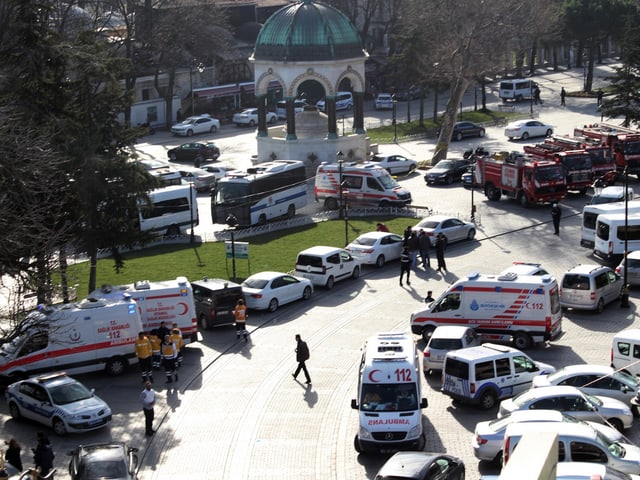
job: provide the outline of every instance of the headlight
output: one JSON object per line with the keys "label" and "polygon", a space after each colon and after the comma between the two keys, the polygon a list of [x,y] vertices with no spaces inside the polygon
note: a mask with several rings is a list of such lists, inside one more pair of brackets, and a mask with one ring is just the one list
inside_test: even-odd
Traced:
{"label": "headlight", "polygon": [[359,430],[358,435],[360,439],[368,439],[372,438],[371,433],[366,429],[362,427],[360,427]]}
{"label": "headlight", "polygon": [[422,432],[422,427],[420,423],[414,427],[408,432],[407,437],[408,438],[414,438],[420,436],[420,435]]}

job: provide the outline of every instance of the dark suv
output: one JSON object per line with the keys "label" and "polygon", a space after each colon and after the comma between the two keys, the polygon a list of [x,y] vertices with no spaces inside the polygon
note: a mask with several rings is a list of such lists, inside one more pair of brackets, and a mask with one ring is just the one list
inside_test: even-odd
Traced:
{"label": "dark suv", "polygon": [[198,281],[191,282],[194,298],[199,327],[204,330],[221,325],[232,324],[235,320],[233,312],[239,298],[243,298],[243,294],[241,285],[227,280],[219,279],[210,279],[206,277]]}

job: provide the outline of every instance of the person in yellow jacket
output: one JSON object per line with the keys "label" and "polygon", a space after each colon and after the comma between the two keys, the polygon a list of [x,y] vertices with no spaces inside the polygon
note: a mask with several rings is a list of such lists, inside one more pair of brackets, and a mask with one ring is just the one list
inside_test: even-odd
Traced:
{"label": "person in yellow jacket", "polygon": [[164,368],[166,377],[166,383],[168,384],[172,383],[172,377],[178,382],[178,376],[176,370],[175,364],[175,360],[177,355],[177,349],[175,345],[171,340],[170,335],[166,335],[163,342],[161,346],[161,351],[163,363]]}
{"label": "person in yellow jacket", "polygon": [[171,341],[175,344],[177,352],[176,363],[176,368],[179,368],[181,366],[183,358],[183,353],[184,341],[181,332],[178,328],[173,328],[170,337]]}
{"label": "person in yellow jacket", "polygon": [[162,364],[161,349],[161,344],[162,342],[158,335],[157,329],[153,329],[148,337],[151,344],[152,350],[152,362],[153,368],[161,368]]}
{"label": "person in yellow jacket", "polygon": [[242,334],[244,338],[245,342],[248,342],[248,331],[246,330],[247,308],[245,304],[243,299],[238,299],[237,303],[233,312],[234,313],[236,328],[236,336],[238,340]]}
{"label": "person in yellow jacket", "polygon": [[140,366],[143,384],[148,381],[153,382],[152,369],[152,346],[150,340],[143,332],[139,332],[135,345],[135,353],[138,359],[138,362]]}

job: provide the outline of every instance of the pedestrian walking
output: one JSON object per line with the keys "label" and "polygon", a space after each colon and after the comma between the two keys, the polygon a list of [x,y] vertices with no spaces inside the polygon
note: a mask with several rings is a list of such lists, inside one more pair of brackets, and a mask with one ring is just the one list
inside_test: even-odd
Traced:
{"label": "pedestrian walking", "polygon": [[442,233],[438,233],[436,239],[435,247],[438,266],[437,271],[442,273],[442,271],[447,271],[446,265],[444,257],[444,253],[446,246],[446,241],[444,236]]}
{"label": "pedestrian walking", "polygon": [[152,350],[152,364],[153,368],[161,368],[161,359],[162,361],[161,352],[161,344],[162,342],[158,335],[157,329],[153,329],[150,333],[148,337],[151,344]]}
{"label": "pedestrian walking", "polygon": [[241,335],[244,337],[245,343],[248,342],[248,332],[246,329],[247,309],[243,299],[238,299],[238,300],[233,312],[234,313],[236,329],[236,338],[239,339]]}
{"label": "pedestrian walking", "polygon": [[21,473],[23,469],[21,458],[21,446],[15,438],[11,438],[8,442],[5,442],[8,447],[5,453],[5,461],[9,463],[14,467]]}
{"label": "pedestrian walking", "polygon": [[144,332],[139,332],[135,345],[135,352],[140,367],[142,378],[142,382],[145,383],[148,381],[153,382],[152,359],[153,352],[152,349],[152,345],[148,337],[144,336]]}
{"label": "pedestrian walking", "polygon": [[560,95],[561,99],[561,106],[565,106],[565,102],[566,92],[563,86],[561,89]]}
{"label": "pedestrian walking", "polygon": [[599,108],[602,104],[603,96],[603,92],[601,88],[599,88],[597,92],[597,105]]}
{"label": "pedestrian walking", "polygon": [[431,241],[429,237],[423,229],[421,229],[418,238],[418,247],[421,259],[422,265],[425,270],[430,268],[430,260],[429,251],[431,247]]}
{"label": "pedestrian walking", "polygon": [[540,88],[537,84],[534,89],[534,101],[536,105],[541,104],[543,103],[540,96],[541,94]]}
{"label": "pedestrian walking", "polygon": [[424,300],[427,304],[432,302],[435,300],[432,295],[432,291],[430,290],[429,290]]}
{"label": "pedestrian walking", "polygon": [[296,381],[298,374],[302,371],[304,372],[306,380],[306,384],[311,384],[311,380],[306,365],[306,361],[310,358],[310,354],[309,349],[307,343],[302,340],[300,335],[296,333],[295,338],[297,345],[295,350],[296,356],[296,361],[299,363],[295,371],[292,375]]}
{"label": "pedestrian walking", "polygon": [[376,231],[381,232],[389,232],[389,230],[387,226],[383,223],[377,223],[376,227]]}
{"label": "pedestrian walking", "polygon": [[154,409],[156,398],[156,393],[152,387],[152,382],[147,381],[143,390],[140,395],[140,400],[142,407],[145,419],[145,436],[152,436],[155,432],[153,429],[154,413]]}
{"label": "pedestrian walking", "polygon": [[411,258],[409,252],[408,247],[403,247],[400,258],[400,277],[399,282],[400,286],[403,286],[403,278],[406,272],[406,279],[407,285],[411,285],[410,284]]}
{"label": "pedestrian walking", "polygon": [[178,382],[178,376],[176,370],[175,364],[175,360],[177,356],[177,350],[175,344],[171,340],[170,335],[166,335],[163,342],[161,346],[161,350],[163,366],[165,371],[166,379],[166,384],[171,384],[173,379]]}
{"label": "pedestrian walking", "polygon": [[40,431],[37,434],[37,446],[32,450],[34,457],[35,467],[39,469],[41,478],[49,474],[53,467],[53,461],[55,457],[48,438],[44,432]]}
{"label": "pedestrian walking", "polygon": [[561,215],[561,208],[557,202],[553,202],[551,212],[552,222],[553,220],[554,233],[555,235],[559,235],[559,231]]}

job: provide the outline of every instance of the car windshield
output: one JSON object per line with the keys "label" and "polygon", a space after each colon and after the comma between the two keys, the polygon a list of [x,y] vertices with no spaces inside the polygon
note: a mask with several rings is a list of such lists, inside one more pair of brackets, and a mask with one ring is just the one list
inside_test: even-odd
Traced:
{"label": "car windshield", "polygon": [[454,162],[449,160],[443,160],[439,162],[434,168],[441,169],[448,169],[453,168],[454,164]]}
{"label": "car windshield", "polygon": [[74,382],[51,388],[49,391],[54,403],[58,405],[64,405],[87,399],[93,396],[92,392],[83,385],[77,382]]}
{"label": "car windshield", "polygon": [[251,277],[242,282],[242,286],[255,289],[262,289],[267,285],[269,281],[268,279],[258,278],[251,278]]}
{"label": "car windshield", "polygon": [[81,477],[87,480],[114,479],[127,478],[127,472],[125,463],[121,460],[104,460],[102,461],[89,461],[84,464],[84,471]]}
{"label": "car windshield", "polygon": [[418,406],[417,400],[416,387],[414,383],[393,384],[380,384],[362,383],[362,395],[360,405],[361,411],[405,411],[416,410]]}
{"label": "car windshield", "polygon": [[376,239],[371,237],[363,236],[364,237],[359,237],[353,241],[353,244],[365,246],[372,246],[376,243]]}
{"label": "car windshield", "polygon": [[542,182],[554,180],[563,180],[564,176],[561,165],[550,165],[548,166],[539,166],[536,170],[536,179],[538,182]]}
{"label": "car windshield", "polygon": [[377,177],[378,180],[382,185],[385,189],[392,189],[398,187],[399,185],[396,181],[391,175],[387,174],[388,175],[382,175],[379,177]]}

